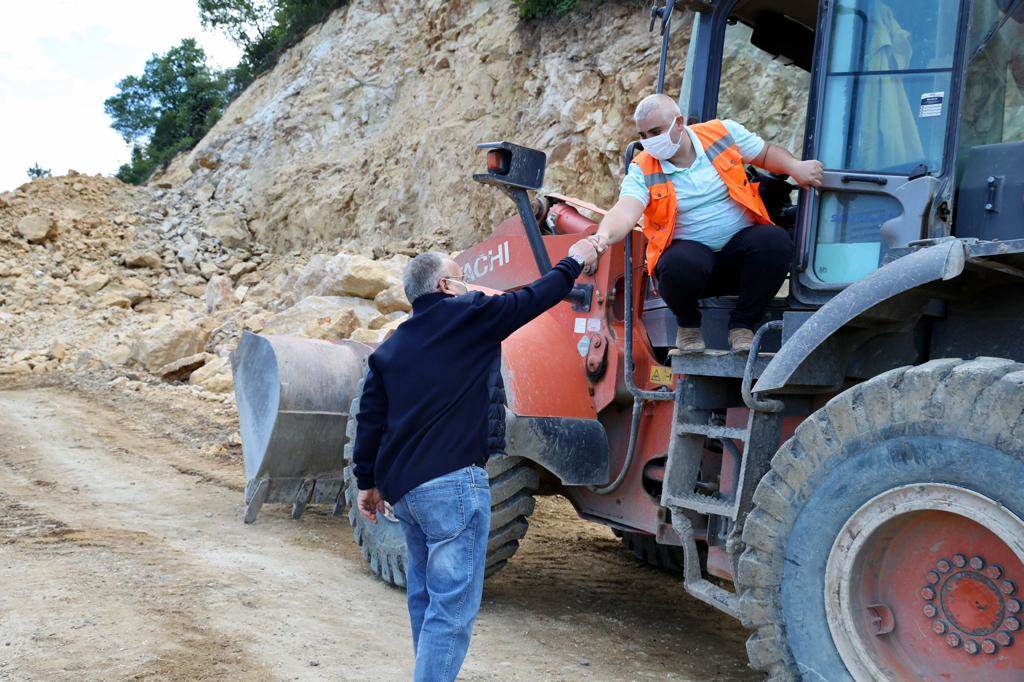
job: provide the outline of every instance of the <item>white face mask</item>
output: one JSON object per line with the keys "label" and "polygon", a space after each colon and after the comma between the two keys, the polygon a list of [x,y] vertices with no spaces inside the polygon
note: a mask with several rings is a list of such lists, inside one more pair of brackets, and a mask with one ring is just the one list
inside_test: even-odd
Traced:
{"label": "white face mask", "polygon": [[654,158],[660,160],[665,160],[669,159],[676,154],[681,143],[682,135],[681,133],[679,140],[673,141],[670,134],[675,125],[677,119],[673,119],[669,129],[658,135],[645,139],[641,140],[642,147]]}
{"label": "white face mask", "polygon": [[[463,290],[453,295],[461,295],[465,294],[469,292],[468,286],[466,282],[452,278],[443,278],[448,284],[448,286],[457,291],[459,287]],[[459,285],[457,287],[452,285]]]}

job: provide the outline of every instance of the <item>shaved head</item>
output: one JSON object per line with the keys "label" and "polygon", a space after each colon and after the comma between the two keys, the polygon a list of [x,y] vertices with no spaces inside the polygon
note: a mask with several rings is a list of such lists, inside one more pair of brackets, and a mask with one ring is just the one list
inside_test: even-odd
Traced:
{"label": "shaved head", "polygon": [[649,118],[658,120],[658,122],[667,123],[681,114],[680,108],[675,100],[664,94],[652,94],[641,100],[635,110],[634,121],[639,124]]}

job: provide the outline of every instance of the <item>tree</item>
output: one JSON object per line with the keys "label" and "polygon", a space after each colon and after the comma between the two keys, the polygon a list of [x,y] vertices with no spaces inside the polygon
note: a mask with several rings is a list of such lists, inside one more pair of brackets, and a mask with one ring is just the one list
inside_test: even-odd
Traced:
{"label": "tree", "polygon": [[205,53],[193,39],[186,39],[163,55],[154,55],[147,62],[141,76],[129,75],[116,84],[119,92],[105,101],[104,108],[112,120],[112,126],[133,148],[131,162],[120,169],[117,176],[127,182],[140,183],[145,181],[156,167],[165,164],[178,152],[193,147],[219,118],[227,102],[229,79],[226,73],[212,69],[207,65]]}
{"label": "tree", "polygon": [[533,19],[542,18],[553,14],[556,15],[563,14],[571,9],[577,4],[578,0],[513,0],[513,3],[518,7],[519,15],[525,19]]}
{"label": "tree", "polygon": [[36,164],[28,169],[27,172],[28,177],[32,180],[43,178],[51,177],[51,170],[41,168],[37,162]]}
{"label": "tree", "polygon": [[298,41],[308,28],[324,21],[331,12],[344,4],[345,0],[198,0],[201,21],[204,27],[220,29],[243,50],[243,56],[239,64],[232,72],[232,94],[240,92],[258,75],[272,67],[284,51]]}
{"label": "tree", "polygon": [[243,50],[247,50],[261,41],[266,40],[268,34],[275,25],[275,13],[278,3],[271,0],[198,0],[201,24],[205,27],[217,29],[223,32]]}

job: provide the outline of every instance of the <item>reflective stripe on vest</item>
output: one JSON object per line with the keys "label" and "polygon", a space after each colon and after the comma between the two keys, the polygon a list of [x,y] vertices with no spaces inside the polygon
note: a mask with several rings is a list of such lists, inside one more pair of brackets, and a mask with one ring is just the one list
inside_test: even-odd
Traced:
{"label": "reflective stripe on vest", "polygon": [[[701,143],[707,156],[727,188],[731,199],[753,213],[757,224],[770,224],[771,220],[758,192],[758,184],[748,182],[742,157],[733,137],[723,123],[718,119],[688,126]],[[649,273],[653,275],[660,256],[672,241],[678,208],[674,185],[663,171],[661,162],[642,151],[633,161],[640,167],[650,194],[648,204],[644,212],[644,234],[647,239],[646,259]]]}

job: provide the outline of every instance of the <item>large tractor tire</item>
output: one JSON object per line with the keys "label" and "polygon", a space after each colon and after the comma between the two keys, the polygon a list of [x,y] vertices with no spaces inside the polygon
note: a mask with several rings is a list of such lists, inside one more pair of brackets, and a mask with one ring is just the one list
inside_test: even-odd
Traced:
{"label": "large tractor tire", "polygon": [[682,547],[659,544],[654,536],[649,534],[634,532],[613,530],[614,534],[620,538],[624,549],[630,552],[639,560],[654,567],[679,573],[683,572],[683,552]]}
{"label": "large tractor tire", "polygon": [[746,520],[737,580],[742,623],[755,631],[747,645],[751,664],[775,679],[847,680],[909,679],[1024,680],[1024,641],[1016,641],[1021,632],[1024,577],[1024,376],[1024,365],[1001,359],[981,358],[970,361],[945,359],[885,373],[836,396],[801,425],[773,459],[771,471],[760,482],[753,497],[755,507]]}
{"label": "large tractor tire", "polygon": [[[490,481],[491,503],[491,522],[487,553],[485,575],[489,576],[501,569],[516,552],[528,528],[528,517],[533,513],[535,506],[534,494],[539,486],[539,478],[536,471],[523,458],[503,455],[490,458],[486,467]],[[363,384],[361,380],[351,405],[347,427],[347,442],[344,453],[345,462],[344,481],[349,523],[353,526],[355,539],[372,572],[385,582],[402,588],[406,583],[406,553],[404,537],[398,520],[389,509],[374,523],[363,518],[357,507],[358,486],[352,472],[352,454],[354,446],[358,410]]]}

